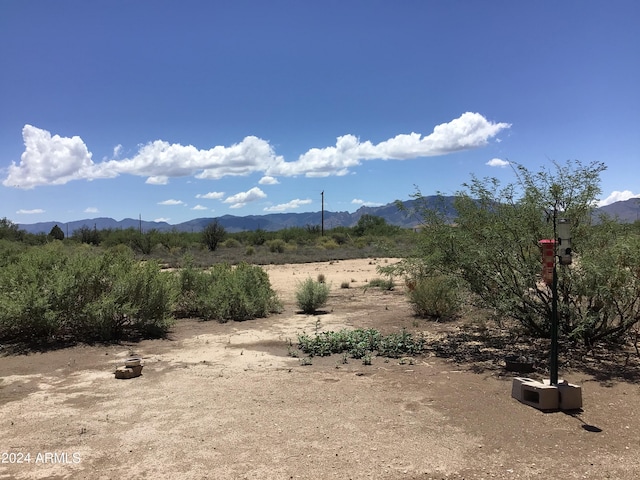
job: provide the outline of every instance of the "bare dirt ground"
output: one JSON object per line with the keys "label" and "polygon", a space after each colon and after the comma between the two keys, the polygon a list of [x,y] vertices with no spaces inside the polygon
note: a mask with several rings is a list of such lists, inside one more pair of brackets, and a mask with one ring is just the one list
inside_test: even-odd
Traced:
{"label": "bare dirt ground", "polygon": [[[377,328],[384,333],[399,331],[437,333],[440,328],[455,328],[413,318],[401,287],[389,292],[360,288],[375,275],[380,259],[265,267],[285,306],[284,312],[265,319],[227,324],[180,319],[167,340],[150,340],[132,344],[74,347],[50,352],[0,357],[0,479],[474,479],[551,478],[634,479],[640,477],[640,385],[634,380],[613,379],[580,371],[561,371],[563,377],[583,387],[584,410],[577,414],[543,413],[510,398],[512,376],[499,367],[482,368],[470,363],[455,363],[455,351],[449,360],[429,353],[410,361],[375,357],[371,366],[350,358],[345,365],[338,356],[315,358],[310,366],[287,354],[298,333],[353,327]],[[325,312],[314,317],[296,313],[294,294],[296,282],[323,272],[333,289]],[[144,357],[143,376],[128,380],[114,379],[114,369],[133,353]],[[349,289],[340,289],[340,282],[354,280]]]}

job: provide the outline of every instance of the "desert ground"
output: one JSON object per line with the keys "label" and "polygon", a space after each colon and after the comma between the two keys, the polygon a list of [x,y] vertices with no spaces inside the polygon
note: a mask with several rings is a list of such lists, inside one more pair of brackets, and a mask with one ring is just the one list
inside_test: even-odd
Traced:
{"label": "desert ground", "polygon": [[[405,329],[429,335],[459,327],[414,318],[401,285],[392,291],[361,287],[376,275],[375,266],[396,261],[392,259],[366,259],[265,267],[284,305],[284,312],[262,319],[224,324],[187,319],[179,320],[167,339],[108,345],[86,345],[27,355],[6,355],[0,358],[0,479],[533,479],[634,479],[640,477],[640,384],[634,379],[608,378],[578,369],[562,369],[561,376],[583,388],[583,411],[544,413],[511,399],[512,374],[501,369],[499,351],[491,369],[428,353],[412,359],[373,358],[371,366],[351,358],[345,365],[337,355],[312,359],[312,365],[288,355],[299,334],[350,327],[376,328],[385,334]],[[332,288],[326,308],[316,316],[297,313],[293,294],[298,281],[324,273]],[[114,369],[133,353],[143,358],[144,368],[140,378],[116,380]],[[339,288],[342,281],[350,281],[351,289]],[[541,379],[540,372],[529,375]]]}

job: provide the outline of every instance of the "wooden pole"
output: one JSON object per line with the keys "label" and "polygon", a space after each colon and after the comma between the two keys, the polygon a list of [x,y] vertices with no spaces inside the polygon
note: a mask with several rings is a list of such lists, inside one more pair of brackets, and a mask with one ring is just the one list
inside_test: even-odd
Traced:
{"label": "wooden pole", "polygon": [[322,191],[321,194],[322,201],[321,218],[321,236],[324,236],[324,191]]}

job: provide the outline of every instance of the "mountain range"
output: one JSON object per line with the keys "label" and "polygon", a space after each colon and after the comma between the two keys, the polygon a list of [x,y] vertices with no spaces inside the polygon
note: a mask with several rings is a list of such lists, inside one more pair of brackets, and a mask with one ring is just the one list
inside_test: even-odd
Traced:
{"label": "mountain range", "polygon": [[[128,218],[118,221],[111,218],[100,217],[67,222],[52,221],[29,224],[19,224],[19,228],[31,233],[49,233],[56,224],[68,235],[83,227],[101,229],[123,229],[132,228],[147,231],[154,229],[161,231],[176,231],[199,232],[215,218],[209,217],[193,219],[182,223],[173,224]],[[305,227],[309,225],[321,225],[322,212],[317,212],[291,213],[280,213],[261,215],[238,216],[228,215],[214,217],[230,232],[234,232],[261,229],[271,231],[292,227]],[[399,209],[396,202],[376,207],[361,207],[353,213],[324,211],[324,224],[326,229],[340,226],[353,227],[363,215],[367,214],[382,217],[390,224],[412,229],[421,223],[415,212],[417,200],[402,201],[403,209]],[[640,199],[633,199],[617,202],[596,209],[595,215],[603,213],[615,218],[624,223],[636,222],[640,217]],[[454,197],[426,196],[423,201],[428,208],[444,209],[452,219],[455,218],[455,211],[453,207]]]}

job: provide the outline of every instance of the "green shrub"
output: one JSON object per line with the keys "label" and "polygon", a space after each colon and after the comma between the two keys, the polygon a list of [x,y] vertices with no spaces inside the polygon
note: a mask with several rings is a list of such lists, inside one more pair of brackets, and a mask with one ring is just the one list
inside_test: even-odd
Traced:
{"label": "green shrub", "polygon": [[237,240],[234,238],[229,238],[223,242],[223,246],[227,248],[237,248],[241,246],[241,243]]}
{"label": "green shrub", "polygon": [[274,239],[266,242],[267,245],[271,253],[284,253],[286,249],[286,244],[284,240],[280,239]]}
{"label": "green shrub", "polygon": [[231,320],[244,320],[260,317],[265,317],[270,313],[281,310],[280,302],[271,287],[267,273],[260,267],[242,263],[234,267],[227,264],[218,264],[213,266],[209,272],[196,269],[191,265],[187,265],[179,274],[179,294],[178,303],[181,315],[199,316],[206,320],[214,319],[223,322]]}
{"label": "green shrub", "polygon": [[312,314],[319,308],[325,305],[328,298],[330,287],[325,283],[313,281],[310,277],[308,279],[298,285],[296,292],[296,299],[298,307],[305,313]]}
{"label": "green shrub", "polygon": [[410,283],[412,287],[408,293],[410,302],[415,313],[422,317],[437,319],[448,319],[454,317],[459,310],[461,305],[461,300],[457,283],[453,278],[446,276],[435,276],[433,277],[422,277]]}
{"label": "green shrub", "polygon": [[325,249],[329,250],[333,250],[338,248],[339,246],[338,244],[333,238],[329,237],[321,237],[318,241],[318,246]]}
{"label": "green shrub", "polygon": [[245,255],[247,256],[251,256],[255,254],[256,252],[255,248],[252,246],[247,246],[245,250]]}
{"label": "green shrub", "polygon": [[370,287],[379,288],[383,290],[393,290],[395,286],[395,284],[392,279],[373,278],[367,285],[367,287]]}
{"label": "green shrub", "polygon": [[165,334],[171,324],[174,293],[172,278],[162,272],[155,262],[137,262],[129,249],[116,249],[100,254],[82,249],[68,254],[59,242],[41,247],[31,247],[0,271],[0,338],[27,343],[45,343],[52,340],[81,341],[112,340],[130,336],[159,336]]}

